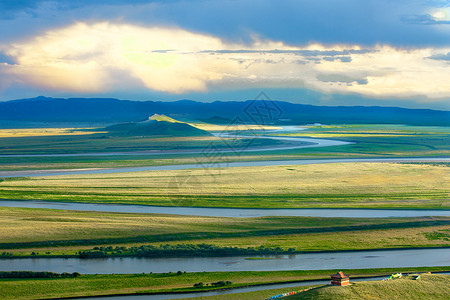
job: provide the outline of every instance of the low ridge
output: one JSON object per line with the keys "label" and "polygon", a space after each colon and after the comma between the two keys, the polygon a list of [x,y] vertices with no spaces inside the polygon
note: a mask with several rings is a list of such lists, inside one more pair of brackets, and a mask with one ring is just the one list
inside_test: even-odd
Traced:
{"label": "low ridge", "polygon": [[123,123],[109,126],[103,129],[113,134],[135,136],[211,136],[209,132],[197,128],[164,115],[154,114],[144,121],[140,122],[135,122]]}

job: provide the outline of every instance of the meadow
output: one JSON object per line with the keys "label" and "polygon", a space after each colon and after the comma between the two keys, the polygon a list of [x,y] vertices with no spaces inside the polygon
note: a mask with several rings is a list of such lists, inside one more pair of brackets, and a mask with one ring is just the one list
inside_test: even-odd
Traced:
{"label": "meadow", "polygon": [[[431,156],[438,157],[450,155],[450,129],[446,127],[362,124],[360,125],[347,125],[309,126],[306,130],[298,132],[274,133],[269,132],[277,127],[265,127],[261,134],[337,139],[354,143],[349,145],[329,147],[288,150],[226,153],[223,157],[207,156],[207,150],[213,148],[237,149],[241,147],[266,147],[270,145],[279,145],[281,142],[265,139],[221,139],[210,136],[196,137],[152,137],[111,135],[103,132],[96,132],[91,128],[50,128],[28,129],[0,129],[0,154],[81,153],[156,150],[176,150],[181,152],[175,155],[137,155],[97,157],[93,156],[75,157],[0,157],[0,170],[54,169],[89,168],[103,167],[107,168],[120,167],[182,164],[200,160],[204,162],[221,160],[236,161],[326,158],[353,157],[372,157]],[[231,131],[254,134],[254,126],[246,125],[225,126],[202,123],[190,123],[197,128],[219,132]],[[182,154],[187,150],[199,150],[205,154]]]}
{"label": "meadow", "polygon": [[450,247],[449,217],[397,218],[375,218],[371,219],[345,218],[281,217],[235,218],[201,217],[152,214],[109,213],[20,208],[0,208],[0,221],[2,225],[0,229],[0,252],[4,257],[15,256],[76,256],[80,250],[91,250],[97,246],[128,247],[146,245],[158,246],[162,244],[176,245],[185,243],[194,244],[210,244],[221,247],[279,247],[285,251],[292,248],[297,252],[355,250],[422,247]]}
{"label": "meadow", "polygon": [[[249,146],[264,147],[281,143],[264,139],[245,139],[225,140],[210,136],[196,137],[149,137],[110,135],[90,129],[64,128],[42,129],[0,130],[0,154],[81,153],[157,150],[180,151],[176,154],[149,155],[58,157],[0,157],[0,172],[20,170],[105,168],[203,163],[209,167],[202,169],[23,178],[0,178],[0,199],[101,203],[177,206],[274,208],[369,208],[408,209],[450,209],[449,163],[337,163],[317,165],[223,168],[214,167],[214,162],[353,157],[446,157],[450,156],[450,128],[394,125],[311,125],[307,130],[283,135],[338,139],[354,143],[343,146],[288,150],[228,153],[223,156],[209,156],[205,151],[212,148],[236,148]],[[263,247],[302,252],[439,247],[450,247],[450,219],[445,217],[391,218],[326,218],[292,217],[227,218],[145,214],[92,212],[0,207],[0,254],[5,260],[9,257],[77,257],[80,251],[90,251],[98,247],[130,247],[190,244],[207,244],[219,247]],[[213,289],[210,284],[219,281],[232,281],[231,287],[326,278],[338,270],[319,271],[183,273],[112,275],[82,275],[76,278],[0,279],[1,299],[33,299],[99,295],[189,291],[198,290],[192,285],[199,282],[210,283],[199,290]],[[385,275],[393,272],[418,271],[449,271],[448,267],[435,268],[348,270],[351,275]],[[287,289],[239,294],[239,300],[269,297]],[[230,127],[205,124],[193,124],[203,129],[221,131]],[[181,153],[188,150],[204,151],[204,154]],[[235,299],[236,295],[220,297],[220,299]],[[372,295],[372,287],[363,292]],[[235,130],[255,129],[243,127]]]}
{"label": "meadow", "polygon": [[300,294],[291,296],[284,298],[289,300],[298,299],[311,299],[336,300],[379,299],[447,299],[450,293],[450,278],[448,275],[422,274],[419,279],[415,280],[410,276],[390,281],[376,281],[358,282],[346,287],[342,287],[328,286],[318,287]]}
{"label": "meadow", "polygon": [[185,206],[223,207],[280,208],[376,208],[449,209],[449,164],[352,163],[331,163],[330,164],[254,167],[215,168],[161,171],[148,171],[108,174],[74,175],[28,178],[7,178],[0,183],[0,199],[28,200],[72,201],[77,202],[135,204],[171,206],[181,204]]}
{"label": "meadow", "polygon": [[[286,271],[264,272],[222,272],[178,273],[136,274],[82,275],[76,278],[10,279],[0,279],[0,288],[2,292],[2,299],[42,299],[99,295],[130,294],[145,294],[173,292],[200,291],[218,289],[210,286],[212,282],[223,281],[231,281],[232,283],[229,287],[235,288],[239,287],[283,282],[299,282],[307,280],[329,279],[330,275],[340,270],[318,270],[316,271]],[[412,268],[349,270],[342,270],[355,277],[365,277],[389,275],[394,272],[407,272],[448,271],[449,267],[425,267],[423,268]],[[251,296],[260,295],[276,295],[280,289],[270,291],[254,292]],[[201,288],[193,288],[194,283],[204,282],[205,286]],[[282,290],[292,290],[296,288],[286,288]]]}

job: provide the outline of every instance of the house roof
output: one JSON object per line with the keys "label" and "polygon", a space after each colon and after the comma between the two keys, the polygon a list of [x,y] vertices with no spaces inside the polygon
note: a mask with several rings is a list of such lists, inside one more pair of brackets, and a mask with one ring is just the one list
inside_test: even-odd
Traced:
{"label": "house roof", "polygon": [[345,274],[341,271],[335,274],[331,275],[332,278],[348,278],[349,276]]}

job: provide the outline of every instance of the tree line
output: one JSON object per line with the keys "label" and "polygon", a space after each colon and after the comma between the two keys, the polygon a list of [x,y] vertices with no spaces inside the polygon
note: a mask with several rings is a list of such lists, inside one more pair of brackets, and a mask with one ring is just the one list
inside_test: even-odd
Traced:
{"label": "tree line", "polygon": [[69,273],[66,272],[62,273],[58,273],[45,271],[41,272],[27,271],[0,271],[0,278],[72,278],[79,277],[81,274],[77,272]]}
{"label": "tree line", "polygon": [[114,247],[110,246],[104,247],[95,247],[91,250],[79,251],[79,258],[93,258],[110,257],[123,256],[146,257],[157,257],[180,256],[229,256],[250,255],[273,254],[271,255],[282,254],[291,254],[295,253],[295,248],[290,248],[286,250],[279,247],[267,247],[263,246],[243,248],[226,246],[224,247],[204,243],[202,244],[181,244],[171,245],[167,244],[158,246],[152,245],[147,245],[128,247]]}

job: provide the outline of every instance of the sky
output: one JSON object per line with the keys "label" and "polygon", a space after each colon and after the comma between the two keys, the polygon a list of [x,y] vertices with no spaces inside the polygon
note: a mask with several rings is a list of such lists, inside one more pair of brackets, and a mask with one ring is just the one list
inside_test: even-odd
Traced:
{"label": "sky", "polygon": [[203,101],[252,99],[262,90],[273,99],[301,103],[323,105],[373,105],[421,108],[450,109],[450,0],[261,0],[257,1],[243,0],[183,0],[150,1],[136,0],[59,0],[0,0],[0,101],[34,97],[41,95],[52,97],[111,97],[134,100],[170,100],[189,99]]}

